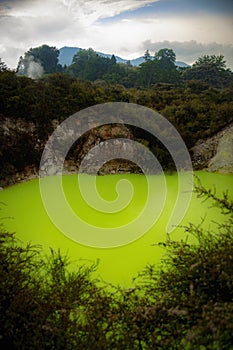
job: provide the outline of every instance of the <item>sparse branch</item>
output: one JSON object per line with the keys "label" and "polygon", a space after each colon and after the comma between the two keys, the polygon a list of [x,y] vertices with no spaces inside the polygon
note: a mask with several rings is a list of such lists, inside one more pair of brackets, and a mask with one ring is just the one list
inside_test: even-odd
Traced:
{"label": "sparse branch", "polygon": [[223,213],[228,214],[233,213],[233,201],[229,199],[229,196],[227,191],[222,193],[222,198],[219,198],[216,194],[216,188],[212,189],[206,189],[201,183],[200,179],[197,177],[196,176],[197,182],[198,183],[194,185],[194,192],[198,195],[196,196],[201,197],[205,199],[205,200],[210,199],[212,199],[214,201],[215,205],[221,209]]}

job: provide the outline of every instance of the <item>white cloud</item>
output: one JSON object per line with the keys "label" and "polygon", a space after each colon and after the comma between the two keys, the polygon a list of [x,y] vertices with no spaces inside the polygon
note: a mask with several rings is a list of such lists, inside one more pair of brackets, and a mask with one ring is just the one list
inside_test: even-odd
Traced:
{"label": "white cloud", "polygon": [[[160,18],[151,16],[146,18],[142,17],[135,18],[128,21],[115,22],[103,24],[96,24],[93,32],[90,38],[91,45],[95,45],[96,49],[101,50],[108,50],[109,53],[115,53],[125,57],[131,59],[144,54],[144,51],[148,48],[153,47],[153,43],[161,43],[165,41],[180,43],[185,42],[183,51],[181,56],[179,51],[177,55],[185,58],[190,63],[196,58],[197,54],[204,54],[207,47],[209,53],[213,48],[215,53],[219,51],[227,54],[227,59],[230,66],[233,67],[230,55],[232,55],[231,48],[233,44],[233,38],[230,34],[230,19],[227,17],[205,16],[197,18],[189,17],[168,17]],[[203,44],[193,45],[192,42],[198,42]],[[215,45],[210,45],[214,41],[219,43]],[[152,44],[147,47],[144,43]],[[183,55],[186,49],[187,53],[186,56]],[[175,46],[180,50],[180,45]],[[187,42],[191,44],[187,46]]]}
{"label": "white cloud", "polygon": [[[91,46],[95,47],[98,42],[102,40],[103,36],[108,38],[108,41],[112,41],[111,33],[103,33],[99,31],[95,23],[101,18],[110,17],[128,10],[133,10],[154,2],[154,0],[77,0],[49,0],[45,2],[37,0],[32,1],[26,0],[16,1],[12,0],[8,1],[0,1],[0,24],[1,38],[0,57],[11,67],[16,67],[18,58],[13,55],[13,52],[19,52],[22,56],[30,47],[34,47],[45,43],[59,47],[66,45],[79,46],[86,48]],[[96,36],[96,29],[100,36]],[[108,46],[106,41],[106,48],[108,51]]]}
{"label": "white cloud", "polygon": [[[185,8],[186,16],[171,16],[170,11],[164,16],[151,12],[149,16],[139,15],[137,10],[137,17],[132,13],[128,17],[128,12],[123,16],[125,11],[135,10],[153,4],[155,0],[48,0],[43,2],[38,0],[14,0],[0,1],[0,28],[1,36],[0,57],[11,67],[16,67],[19,56],[24,54],[30,47],[35,47],[44,44],[55,46],[59,48],[63,46],[76,46],[84,48],[91,47],[96,50],[119,55],[130,59],[142,55],[148,43],[152,47],[159,43],[166,41],[178,43],[194,40],[204,44],[203,51],[213,40],[219,44],[219,49],[227,51],[228,56],[232,55],[231,47],[233,43],[232,28],[232,18],[225,16],[216,15],[188,16]],[[196,53],[203,52],[201,46],[197,47],[194,53],[192,45],[184,45],[183,50],[180,45],[175,45],[182,55],[178,51],[176,56],[188,58],[188,63]],[[102,21],[103,18],[108,18],[108,21]],[[120,18],[114,16],[121,14]],[[182,56],[187,50],[186,56]]]}
{"label": "white cloud", "polygon": [[75,17],[79,19],[84,21],[85,23],[89,25],[97,21],[98,19],[112,17],[117,15],[126,11],[138,9],[155,2],[161,0],[62,0],[62,2],[67,8],[70,13]]}

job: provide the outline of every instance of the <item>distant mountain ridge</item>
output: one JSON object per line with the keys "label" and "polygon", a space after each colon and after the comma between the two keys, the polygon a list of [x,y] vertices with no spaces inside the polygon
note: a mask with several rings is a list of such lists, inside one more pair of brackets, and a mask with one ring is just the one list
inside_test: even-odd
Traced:
{"label": "distant mountain ridge", "polygon": [[[72,64],[73,56],[83,48],[75,47],[69,47],[65,46],[60,49],[59,50],[60,53],[58,59],[59,57],[59,62],[63,67],[64,65],[68,66]],[[145,61],[143,57],[139,57],[134,59],[130,60],[130,63],[134,66],[138,66]],[[126,64],[129,60],[121,58],[121,57],[115,55],[116,61],[118,63]],[[176,61],[176,66],[181,67],[188,67],[190,66],[186,63],[181,61]],[[97,54],[103,57],[111,58],[112,54],[108,54],[101,52],[96,51]]]}

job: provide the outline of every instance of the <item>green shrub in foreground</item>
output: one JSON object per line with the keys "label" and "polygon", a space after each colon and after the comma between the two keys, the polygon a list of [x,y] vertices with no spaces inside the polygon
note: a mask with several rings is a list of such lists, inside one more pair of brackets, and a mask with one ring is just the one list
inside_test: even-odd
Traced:
{"label": "green shrub in foreground", "polygon": [[1,232],[1,241],[0,256],[1,260],[0,271],[1,280],[0,289],[0,349],[97,349],[106,348],[105,328],[111,323],[108,319],[108,308],[111,303],[110,296],[105,295],[103,288],[97,286],[95,282],[90,277],[96,266],[87,267],[82,265],[74,272],[70,272],[68,268],[68,260],[52,250],[48,259],[42,259],[39,248],[28,245],[24,248],[20,247],[12,234]]}
{"label": "green shrub in foreground", "polygon": [[218,234],[204,231],[201,226],[190,225],[184,229],[189,234],[193,235],[198,239],[198,244],[190,244],[186,241],[177,242],[170,239],[164,244],[166,252],[160,271],[153,266],[149,266],[139,275],[138,287],[143,293],[144,305],[137,317],[140,322],[141,336],[143,333],[146,348],[153,349],[233,349],[233,268],[233,219],[232,215],[233,209],[233,203],[224,195],[222,199],[217,198],[213,192],[207,191],[199,184],[196,188],[197,195],[212,199],[214,204],[221,208],[228,218],[224,224],[218,225]]}

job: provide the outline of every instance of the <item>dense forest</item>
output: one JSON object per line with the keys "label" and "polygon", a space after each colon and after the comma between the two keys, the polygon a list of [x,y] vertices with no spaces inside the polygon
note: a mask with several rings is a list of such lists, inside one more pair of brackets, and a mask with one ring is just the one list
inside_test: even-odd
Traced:
{"label": "dense forest", "polygon": [[[117,64],[113,55],[111,59],[98,56],[92,49],[79,51],[73,58],[73,63],[68,67],[61,67],[58,63],[58,49],[44,45],[41,47],[29,50],[19,61],[17,71],[9,70],[1,61],[0,70],[0,116],[2,127],[7,119],[8,125],[0,129],[1,137],[0,161],[1,165],[0,177],[3,178],[18,171],[29,165],[38,165],[44,145],[54,128],[54,122],[59,123],[74,113],[93,105],[108,102],[125,102],[143,105],[159,112],[175,126],[183,138],[189,150],[193,147],[199,139],[204,139],[214,134],[233,121],[233,73],[227,68],[223,55],[201,56],[191,68],[177,68],[174,63],[177,55],[170,49],[162,49],[152,58],[148,51],[145,54],[145,62],[138,67],[131,67],[130,64]],[[132,128],[135,139],[146,140],[149,147],[157,156],[164,169],[172,169],[173,165],[166,150],[157,141],[152,139],[148,133]],[[33,79],[26,76],[32,62],[34,71],[42,66],[40,78]],[[16,125],[20,121],[32,126],[30,131],[28,127],[9,130],[11,123]]]}
{"label": "dense forest", "polygon": [[233,73],[226,67],[226,63],[223,56],[207,55],[202,56],[194,63],[192,67],[182,68],[176,66],[176,53],[171,49],[165,48],[161,49],[152,56],[147,49],[144,55],[144,62],[138,67],[133,67],[129,61],[125,64],[117,63],[114,55],[110,58],[101,56],[92,49],[82,49],[74,55],[72,65],[63,67],[59,63],[59,50],[54,47],[43,45],[40,47],[32,48],[24,54],[24,57],[20,57],[17,68],[17,74],[22,75],[33,76],[37,77],[43,74],[62,73],[66,73],[73,77],[91,81],[102,81],[111,84],[120,84],[127,88],[150,88],[159,83],[173,84],[175,86],[181,86],[185,80],[197,80],[206,83],[214,87],[226,87],[233,84]]}

